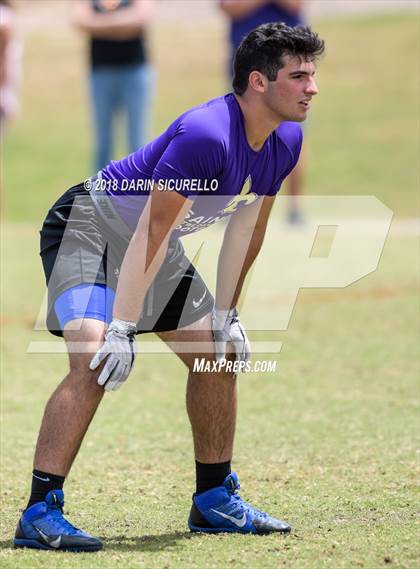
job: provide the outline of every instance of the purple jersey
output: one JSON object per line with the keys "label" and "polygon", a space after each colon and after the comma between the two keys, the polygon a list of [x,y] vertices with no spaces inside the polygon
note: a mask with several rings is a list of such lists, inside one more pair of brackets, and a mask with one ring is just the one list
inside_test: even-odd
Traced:
{"label": "purple jersey", "polygon": [[113,161],[102,170],[101,174],[104,188],[112,197],[114,207],[124,221],[134,230],[154,183],[156,191],[175,191],[194,201],[192,207],[181,225],[175,229],[172,238],[176,238],[204,228],[218,220],[252,203],[261,196],[274,196],[279,190],[282,182],[297,163],[302,143],[302,134],[299,124],[292,122],[285,122],[268,137],[260,151],[255,151],[249,146],[245,132],[243,115],[239,105],[233,94],[227,94],[192,109],[177,118],[160,136],[120,161]]}

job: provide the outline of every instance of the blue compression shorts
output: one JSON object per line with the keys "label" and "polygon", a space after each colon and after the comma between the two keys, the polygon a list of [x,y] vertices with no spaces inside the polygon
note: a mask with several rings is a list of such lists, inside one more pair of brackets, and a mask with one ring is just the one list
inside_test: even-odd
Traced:
{"label": "blue compression shorts", "polygon": [[68,289],[59,295],[54,304],[54,308],[62,330],[69,321],[76,319],[89,318],[98,320],[108,323],[112,320],[112,313],[115,296],[115,291],[111,288],[103,284],[79,284]]}

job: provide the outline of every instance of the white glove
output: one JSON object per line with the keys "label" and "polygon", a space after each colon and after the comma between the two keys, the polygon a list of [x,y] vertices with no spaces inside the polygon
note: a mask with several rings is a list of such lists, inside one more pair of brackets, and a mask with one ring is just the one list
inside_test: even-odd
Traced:
{"label": "white glove", "polygon": [[136,353],[136,346],[135,335],[137,328],[136,323],[121,321],[123,320],[113,319],[107,330],[104,343],[91,360],[89,368],[94,371],[107,357],[107,361],[100,374],[97,381],[98,384],[104,386],[107,391],[119,389],[128,377],[134,364]]}
{"label": "white glove", "polygon": [[240,321],[236,308],[228,310],[219,310],[214,307],[212,315],[212,328],[215,345],[216,357],[217,361],[221,361],[226,359],[226,343],[229,342],[233,343],[236,355],[236,361],[248,362],[251,357],[251,346],[246,334],[245,330]]}

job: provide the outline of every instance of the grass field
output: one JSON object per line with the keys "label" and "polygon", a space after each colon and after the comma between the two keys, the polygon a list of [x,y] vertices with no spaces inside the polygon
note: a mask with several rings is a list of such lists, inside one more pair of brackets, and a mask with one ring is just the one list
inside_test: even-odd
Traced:
{"label": "grass field", "polygon": [[[301,290],[288,331],[252,332],[251,340],[278,340],[284,342],[276,373],[240,377],[240,409],[234,467],[240,475],[244,498],[290,522],[295,529],[290,537],[194,536],[187,531],[186,520],[194,484],[191,440],[184,404],[185,371],[172,355],[146,355],[138,359],[136,369],[122,391],[106,397],[93,422],[66,485],[66,508],[73,523],[106,540],[102,553],[75,555],[12,550],[11,537],[28,493],[33,449],[45,402],[66,369],[65,355],[27,354],[28,343],[51,337],[32,328],[45,290],[38,255],[37,231],[47,206],[65,187],[89,174],[88,116],[83,104],[82,72],[76,63],[83,50],[71,34],[33,33],[27,37],[24,118],[9,133],[4,155],[6,170],[6,222],[3,228],[3,273],[1,494],[2,500],[0,563],[3,568],[87,568],[205,569],[225,567],[368,569],[418,566],[416,479],[418,468],[418,311],[419,244],[413,231],[399,231],[404,216],[418,216],[416,192],[418,180],[417,102],[418,74],[416,67],[417,24],[414,15],[322,22],[316,27],[327,40],[328,53],[319,70],[320,96],[310,123],[311,147],[307,190],[312,194],[374,194],[396,213],[377,272],[343,290]],[[182,32],[158,28],[154,38],[157,61],[162,68],[156,107],[155,132],[189,105],[219,94],[223,83],[220,67],[222,56],[221,32],[213,28]],[[277,227],[283,212],[276,210],[261,261],[276,266],[266,290],[272,294],[284,268],[278,266],[276,240],[289,237],[288,230]],[[164,51],[175,44],[182,56],[167,62]],[[205,42],[216,45],[209,60]],[[263,309],[263,298],[254,302],[256,312]]]}

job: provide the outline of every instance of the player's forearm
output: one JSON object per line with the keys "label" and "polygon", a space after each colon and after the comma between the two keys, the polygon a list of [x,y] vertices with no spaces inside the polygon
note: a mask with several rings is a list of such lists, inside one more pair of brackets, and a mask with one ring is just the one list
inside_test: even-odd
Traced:
{"label": "player's forearm", "polygon": [[185,198],[175,193],[169,195],[159,191],[155,185],[154,190],[149,198],[140,218],[135,232],[129,244],[122,263],[114,306],[113,317],[130,322],[137,322],[142,310],[146,293],[158,272],[166,256],[169,241],[174,229],[183,221],[192,204],[191,200]]}
{"label": "player's forearm", "polygon": [[253,12],[258,8],[263,5],[267,3],[267,0],[223,0],[220,5],[221,9],[234,20],[242,18]]}
{"label": "player's forearm", "polygon": [[[112,317],[129,322],[137,322],[143,309],[144,301],[147,291],[163,263],[168,248],[169,236],[165,238],[142,227],[134,233],[127,250],[121,268]],[[147,247],[143,246],[147,242]]]}
{"label": "player's forearm", "polygon": [[234,234],[227,228],[224,239],[218,262],[218,268],[216,292],[216,300],[215,304],[218,309],[227,310],[236,306],[238,302],[243,286],[245,279],[261,248],[264,238],[265,230],[254,230],[250,229],[249,232],[237,233]]}

